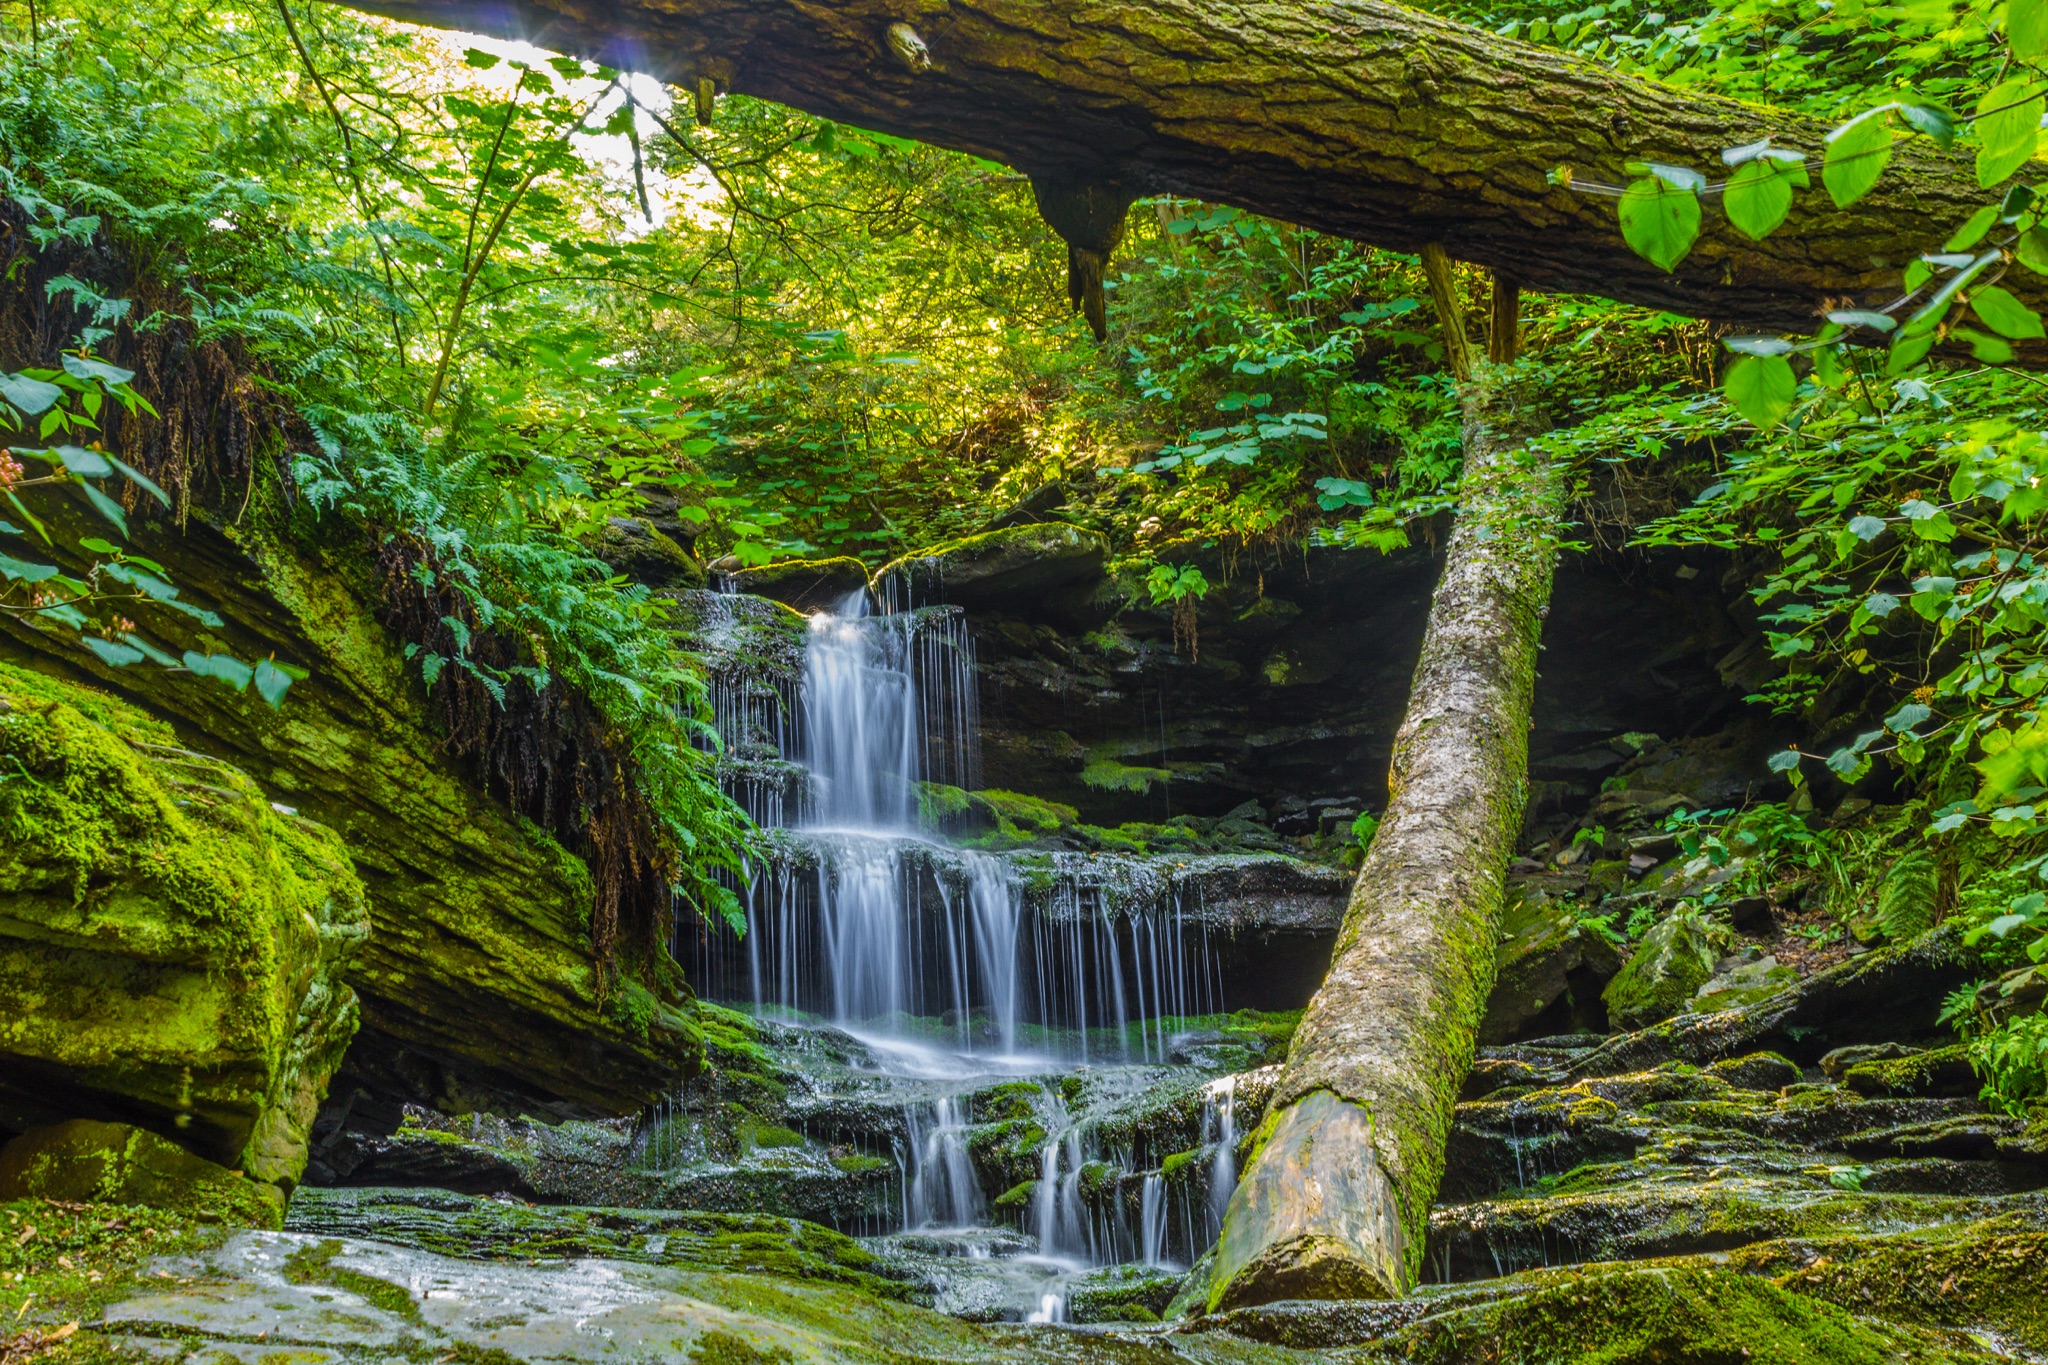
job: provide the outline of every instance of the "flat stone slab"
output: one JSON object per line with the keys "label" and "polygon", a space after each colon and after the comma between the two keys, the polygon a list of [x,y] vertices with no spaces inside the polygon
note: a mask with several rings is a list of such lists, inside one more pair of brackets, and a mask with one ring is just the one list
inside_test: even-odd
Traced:
{"label": "flat stone slab", "polygon": [[420,1365],[492,1352],[499,1365],[514,1362],[940,1362],[1158,1365],[1193,1360],[1269,1365],[1302,1360],[1293,1352],[1215,1336],[1193,1350],[1153,1329],[1105,1334],[1080,1330],[980,1326],[830,1285],[743,1274],[703,1274],[600,1258],[525,1263],[458,1259],[372,1241],[246,1231],[202,1255],[160,1258],[144,1272],[145,1292],[109,1305],[96,1327],[153,1359],[193,1365]]}

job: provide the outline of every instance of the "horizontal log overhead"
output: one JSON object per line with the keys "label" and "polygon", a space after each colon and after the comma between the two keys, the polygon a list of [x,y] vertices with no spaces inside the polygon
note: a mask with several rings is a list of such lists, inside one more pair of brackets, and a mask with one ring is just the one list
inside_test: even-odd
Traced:
{"label": "horizontal log overhead", "polygon": [[[1896,297],[1900,268],[1986,202],[1966,157],[1905,139],[1873,194],[1847,211],[1835,209],[1815,175],[1784,227],[1761,244],[1747,240],[1710,203],[1700,241],[1674,274],[1658,270],[1622,243],[1613,199],[1546,184],[1546,172],[1565,164],[1581,178],[1619,184],[1630,159],[1718,169],[1721,149],[1771,136],[1781,145],[1818,153],[1827,123],[1623,76],[1586,61],[1378,0],[355,0],[359,7],[399,19],[523,39],[694,87],[700,79],[840,121],[979,154],[1030,172],[1088,176],[1239,207],[1348,238],[1406,251],[1436,240],[1455,258],[1497,268],[1531,288],[1596,294],[1760,330],[1811,330],[1822,306],[1877,305]],[[2031,277],[2008,281],[2033,303],[2048,301]]]}

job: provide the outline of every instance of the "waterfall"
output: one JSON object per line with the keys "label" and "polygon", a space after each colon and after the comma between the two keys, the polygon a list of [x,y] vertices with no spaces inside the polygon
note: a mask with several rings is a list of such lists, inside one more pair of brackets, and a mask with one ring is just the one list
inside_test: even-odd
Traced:
{"label": "waterfall", "polygon": [[905,1112],[911,1147],[916,1159],[910,1179],[905,1225],[912,1228],[937,1227],[967,1228],[985,1221],[986,1207],[965,1141],[969,1125],[961,1111],[960,1100],[950,1096],[939,1099],[927,1108],[912,1106]]}
{"label": "waterfall", "polygon": [[1151,1172],[1143,1177],[1141,1188],[1140,1219],[1140,1261],[1148,1267],[1165,1267],[1164,1248],[1167,1214],[1164,1179],[1159,1172]]}
{"label": "waterfall", "polygon": [[[744,935],[700,923],[676,948],[703,998],[750,1004],[759,1013],[825,1018],[864,1045],[861,1086],[901,1097],[891,1203],[902,1232],[964,1261],[992,1261],[991,1210],[970,1152],[970,1096],[996,1077],[1041,1077],[1074,1061],[1091,1066],[1173,1062],[1184,1019],[1223,1012],[1221,986],[1200,907],[1186,904],[1163,863],[1036,852],[1028,885],[1012,857],[956,846],[932,832],[923,816],[937,787],[980,791],[977,702],[972,645],[960,610],[942,607],[874,614],[862,593],[809,620],[800,657],[784,655],[775,681],[722,675],[711,690],[724,781],[764,830],[734,886],[746,914]],[[1130,1262],[1171,1270],[1183,1243],[1190,1259],[1206,1244],[1191,1224],[1216,1221],[1235,1181],[1236,1118],[1230,1086],[1212,1084],[1203,1096],[1200,1139],[1213,1145],[1209,1209],[1139,1162],[1163,1158],[1122,1134],[1106,1152],[1092,1122],[1076,1121],[1059,1086],[1041,1081],[1034,1105],[1044,1132],[1032,1198],[1012,1242],[992,1255],[1015,1277],[1005,1302],[1030,1322],[1066,1321],[1068,1283],[1089,1267]],[[663,1130],[662,1162],[692,1147]]]}
{"label": "waterfall", "polygon": [[1230,1198],[1237,1182],[1236,1159],[1237,1132],[1235,1117],[1235,1076],[1225,1076],[1206,1086],[1203,1126],[1205,1141],[1213,1130],[1217,1146],[1212,1163],[1209,1187],[1209,1208],[1212,1226],[1211,1237],[1220,1236]]}

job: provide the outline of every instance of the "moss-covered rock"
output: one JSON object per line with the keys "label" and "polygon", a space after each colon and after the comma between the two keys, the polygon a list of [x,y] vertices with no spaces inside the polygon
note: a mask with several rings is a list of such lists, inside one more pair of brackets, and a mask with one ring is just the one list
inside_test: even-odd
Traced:
{"label": "moss-covered rock", "polygon": [[1970,1063],[1968,1046],[1961,1044],[1890,1059],[1873,1059],[1846,1066],[1840,1080],[1846,1088],[1867,1097],[1919,1096],[1928,1097],[1966,1097],[1978,1095],[1982,1083]]}
{"label": "moss-covered rock", "polygon": [[0,1125],[20,1129],[84,1114],[125,1119],[160,1130],[224,1166],[290,1187],[306,1165],[309,1128],[358,1022],[357,1000],[341,975],[370,928],[363,889],[334,834],[271,803],[242,772],[179,747],[171,730],[114,698],[0,663],[0,766],[12,771],[0,788]]}
{"label": "moss-covered rock", "polygon": [[886,595],[893,579],[913,601],[942,601],[972,608],[998,607],[1085,585],[1100,578],[1108,547],[1100,533],[1059,522],[1041,522],[988,531],[933,546],[891,562],[875,574],[876,589]]}
{"label": "moss-covered rock", "polygon": [[1602,997],[1615,1024],[1633,1028],[1663,1020],[1684,1010],[1700,987],[1712,977],[1719,956],[1706,925],[1692,915],[1674,914],[1652,928],[1619,974],[1607,986]]}
{"label": "moss-covered rock", "polygon": [[739,592],[765,597],[809,614],[834,608],[848,598],[867,589],[868,568],[854,557],[833,558],[787,560],[751,568],[734,568],[722,574],[728,585]]}
{"label": "moss-covered rock", "polygon": [[1561,1001],[1569,1016],[1559,1022],[1601,1028],[1607,1023],[1599,989],[1622,967],[1619,955],[1607,941],[1583,925],[1567,908],[1539,893],[1525,891],[1509,904],[1498,949],[1495,984],[1479,1034],[1481,1043],[1498,1043],[1515,1036]]}
{"label": "moss-covered rock", "polygon": [[[206,679],[106,667],[34,629],[0,618],[10,655],[81,673],[175,727],[164,742],[224,759],[254,780],[269,797],[336,831],[366,889],[373,930],[346,977],[359,999],[363,1021],[333,1103],[359,1092],[460,1110],[489,1108],[567,1118],[628,1113],[672,1090],[696,1065],[698,1049],[680,982],[664,982],[649,1010],[608,1011],[588,935],[595,886],[585,865],[541,831],[519,820],[448,754],[417,673],[376,613],[381,586],[372,579],[360,527],[282,508],[272,485],[258,477],[246,516],[228,531],[195,516],[182,527],[137,524],[133,548],[165,565],[186,601],[219,615],[218,628],[167,613],[151,623],[170,650],[227,648],[241,658],[271,657],[308,669],[279,709]],[[89,509],[53,507],[51,525],[75,538],[105,530]]]}
{"label": "moss-covered rock", "polygon": [[146,1206],[170,1211],[205,1222],[272,1228],[282,1226],[286,1198],[277,1185],[247,1178],[206,1160],[149,1131],[123,1124],[75,1120],[31,1131],[0,1148],[0,1201],[33,1199]]}

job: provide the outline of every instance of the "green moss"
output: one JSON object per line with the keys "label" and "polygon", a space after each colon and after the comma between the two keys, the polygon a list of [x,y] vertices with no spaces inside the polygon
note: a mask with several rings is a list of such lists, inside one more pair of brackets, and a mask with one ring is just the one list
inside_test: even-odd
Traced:
{"label": "green moss", "polygon": [[1149,793],[1154,783],[1164,783],[1170,780],[1171,774],[1168,769],[1157,767],[1128,766],[1110,757],[1092,757],[1080,774],[1081,782],[1096,790],[1142,794]]}
{"label": "green moss", "polygon": [[779,1348],[762,1349],[729,1332],[714,1329],[700,1336],[687,1359],[693,1365],[792,1365],[795,1358],[789,1351]]}
{"label": "green moss", "polygon": [[[369,930],[364,890],[340,841],[330,832],[277,807],[241,771],[178,747],[170,730],[114,698],[0,663],[0,809],[0,995],[14,1006],[0,1022],[0,1050],[33,1059],[121,1110],[178,1115],[179,1138],[224,1165],[289,1185],[304,1167],[306,1132],[356,1024],[356,1003],[340,972]],[[42,1113],[37,1086],[13,1092],[1,1076],[0,1089],[18,1111],[56,1121],[70,1113]]]}
{"label": "green moss", "polygon": [[421,1320],[418,1307],[408,1288],[335,1264],[335,1260],[345,1249],[341,1240],[329,1239],[300,1246],[287,1256],[282,1273],[287,1282],[300,1285],[317,1284],[329,1286],[357,1296],[381,1310],[415,1323]]}
{"label": "green moss", "polygon": [[788,1128],[768,1123],[752,1123],[742,1130],[742,1139],[746,1145],[759,1148],[791,1148],[805,1146],[807,1141],[803,1134]]}
{"label": "green moss", "polygon": [[1546,1272],[1514,1278],[1499,1299],[1473,1306],[1454,1305],[1376,1343],[1374,1358],[1440,1365],[1481,1359],[1501,1365],[1631,1365],[1646,1361],[1697,1362],[1771,1361],[1775,1365],[1923,1365],[1989,1357],[1949,1353],[1951,1346],[1911,1331],[1861,1319],[1842,1309],[1753,1276],[1688,1264]]}
{"label": "green moss", "polygon": [[978,1122],[997,1122],[1011,1120],[1033,1120],[1037,1113],[1037,1105],[1043,1093],[1038,1083],[1026,1081],[1004,1083],[976,1092],[971,1100],[972,1112]]}
{"label": "green moss", "polygon": [[917,787],[920,821],[926,827],[938,827],[967,813],[971,805],[969,794],[958,787],[932,782],[918,782]]}
{"label": "green moss", "polygon": [[866,1174],[891,1169],[894,1163],[884,1158],[855,1153],[832,1156],[831,1161],[835,1168],[846,1174],[853,1175]]}
{"label": "green moss", "polygon": [[1163,1178],[1170,1183],[1183,1183],[1200,1168],[1196,1164],[1201,1154],[1199,1150],[1188,1150],[1169,1154],[1162,1163],[1161,1170]]}

